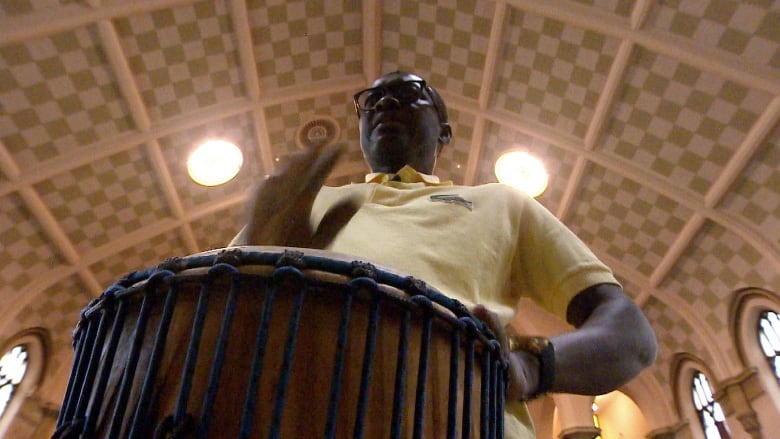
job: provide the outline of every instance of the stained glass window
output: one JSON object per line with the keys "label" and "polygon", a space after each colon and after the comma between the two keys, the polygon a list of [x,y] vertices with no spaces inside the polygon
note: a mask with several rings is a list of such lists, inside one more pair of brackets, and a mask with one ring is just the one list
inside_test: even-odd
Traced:
{"label": "stained glass window", "polygon": [[705,375],[698,371],[693,375],[692,386],[692,396],[695,407],[698,413],[703,430],[707,439],[730,439],[731,437],[726,422],[724,414],[719,403],[714,400],[712,388],[708,380]]}
{"label": "stained glass window", "polygon": [[28,354],[25,345],[17,345],[5,354],[0,360],[0,417],[1,417],[22,380],[27,370],[28,362]]}
{"label": "stained glass window", "polygon": [[768,361],[770,366],[779,382],[780,380],[780,317],[776,312],[770,311],[764,311],[759,320],[759,340],[761,348]]}

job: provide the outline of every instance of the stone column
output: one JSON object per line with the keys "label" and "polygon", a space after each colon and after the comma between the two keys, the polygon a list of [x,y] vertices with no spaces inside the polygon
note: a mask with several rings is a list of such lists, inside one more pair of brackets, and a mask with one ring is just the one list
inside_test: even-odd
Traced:
{"label": "stone column", "polygon": [[647,433],[646,438],[649,439],[687,439],[691,438],[689,426],[687,422],[680,422],[680,423],[673,425],[656,429]]}
{"label": "stone column", "polygon": [[764,392],[759,379],[756,368],[749,368],[738,375],[722,382],[717,386],[720,390],[714,395],[715,399],[719,402],[727,418],[736,418],[740,423],[745,431],[754,439],[759,439],[763,438],[762,431],[758,416],[751,403],[755,399]]}
{"label": "stone column", "polygon": [[573,427],[562,430],[559,435],[559,439],[593,439],[600,434],[600,429],[594,426],[582,426],[580,427]]}

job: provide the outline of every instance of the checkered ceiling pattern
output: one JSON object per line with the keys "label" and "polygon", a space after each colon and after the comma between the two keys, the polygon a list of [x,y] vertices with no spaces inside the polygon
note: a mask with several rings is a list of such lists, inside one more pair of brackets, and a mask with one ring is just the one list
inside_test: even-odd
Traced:
{"label": "checkered ceiling pattern", "polygon": [[[669,362],[676,353],[687,352],[715,365],[715,383],[741,370],[729,341],[729,306],[735,290],[752,285],[780,293],[780,0],[691,0],[463,0],[429,1],[167,0],[123,1],[0,0],[0,231],[0,300],[7,316],[0,324],[0,341],[27,327],[45,326],[58,346],[67,343],[67,332],[81,305],[122,274],[172,257],[223,246],[241,226],[241,205],[247,188],[297,152],[296,129],[319,115],[335,119],[348,152],[329,182],[335,185],[361,180],[364,171],[350,95],[382,73],[398,69],[418,72],[440,91],[447,102],[455,135],[439,159],[438,174],[459,184],[494,182],[493,165],[499,154],[512,149],[527,150],[544,161],[551,177],[548,189],[538,200],[580,235],[611,266],[653,323],[663,348],[652,374],[662,386],[669,386]],[[240,145],[246,160],[236,179],[216,188],[201,187],[187,178],[183,157],[205,138],[226,138]],[[68,349],[53,349],[57,364],[67,364]]]}

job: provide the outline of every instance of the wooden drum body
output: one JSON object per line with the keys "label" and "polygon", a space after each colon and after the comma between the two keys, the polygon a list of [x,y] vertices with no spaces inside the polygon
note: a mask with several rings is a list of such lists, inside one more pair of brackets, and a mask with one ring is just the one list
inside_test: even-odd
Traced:
{"label": "wooden drum body", "polygon": [[342,437],[393,438],[502,437],[506,366],[494,337],[461,305],[412,278],[325,252],[285,250],[267,247],[243,247],[171,259],[157,267],[128,275],[85,308],[74,336],[75,361],[54,437],[248,437],[291,438]]}

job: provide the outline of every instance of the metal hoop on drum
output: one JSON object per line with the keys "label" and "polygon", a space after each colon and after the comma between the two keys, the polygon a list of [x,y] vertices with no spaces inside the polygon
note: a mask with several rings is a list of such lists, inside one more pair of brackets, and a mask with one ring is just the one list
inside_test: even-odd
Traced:
{"label": "metal hoop on drum", "polygon": [[461,304],[413,278],[324,252],[307,252],[257,247],[243,247],[209,252],[168,260],[156,267],[126,275],[85,308],[74,334],[75,359],[54,437],[204,437],[218,430],[220,437],[385,437],[468,437],[499,438],[503,436],[503,408],[507,369],[498,343],[488,329]]}

